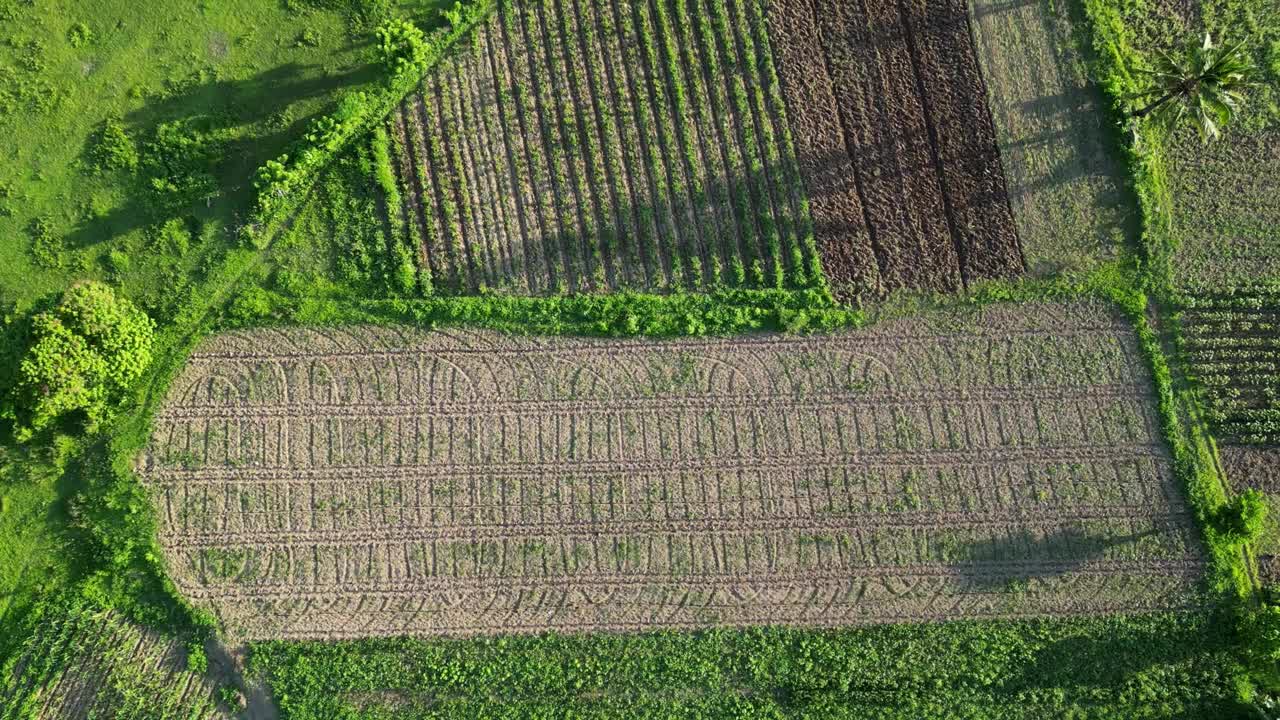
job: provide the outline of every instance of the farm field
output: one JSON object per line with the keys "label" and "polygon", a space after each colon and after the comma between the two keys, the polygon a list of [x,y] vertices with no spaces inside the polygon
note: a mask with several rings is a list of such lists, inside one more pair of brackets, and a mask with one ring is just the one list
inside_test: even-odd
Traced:
{"label": "farm field", "polygon": [[[1072,718],[1274,720],[1280,713],[1280,280],[1270,230],[1280,92],[1280,7],[1272,0],[459,0],[0,1],[0,195],[0,437],[0,720],[497,720],[956,720]],[[1219,140],[1201,144],[1190,117],[1144,115],[1144,90],[1189,103],[1211,80],[1164,82],[1145,72],[1160,52],[1206,38],[1248,41],[1253,85]]]}
{"label": "farm field", "polygon": [[4,666],[0,681],[0,717],[37,719],[131,717],[219,720],[235,717],[219,700],[216,677],[188,670],[188,649],[175,639],[143,628],[109,611],[74,608],[47,621]]}
{"label": "farm field", "polygon": [[252,639],[668,628],[755,624],[833,625],[924,619],[1069,615],[1195,607],[1204,560],[1159,435],[1134,341],[1105,306],[1083,302],[944,313],[834,336],[639,342],[517,338],[485,333],[377,329],[265,331],[217,335],[194,352],[158,417],[141,473],[160,501],[160,535],[174,580],[186,597],[215,614],[233,636]]}
{"label": "farm field", "polygon": [[1280,213],[1274,200],[1280,189],[1280,6],[1267,0],[1204,0],[1179,9],[1170,24],[1202,25],[1217,36],[1248,40],[1255,84],[1235,123],[1227,131],[1223,141],[1205,146],[1193,132],[1179,132],[1170,141],[1168,153],[1169,192],[1174,214],[1171,237],[1177,248],[1174,266],[1175,283],[1185,292],[1216,292],[1280,281]]}
{"label": "farm field", "polygon": [[977,0],[972,4],[973,30],[990,101],[1010,201],[1029,272],[1035,275],[1052,275],[1065,270],[1085,270],[1120,256],[1127,234],[1133,235],[1137,216],[1125,187],[1124,168],[1112,149],[1099,90],[1089,84],[1085,56],[1079,46],[1083,22],[1071,3],[1010,3],[1003,0]]}
{"label": "farm field", "polygon": [[[1273,128],[1252,132],[1236,130],[1230,141],[1205,147],[1194,137],[1186,137],[1170,151],[1171,195],[1177,209],[1173,237],[1179,249],[1175,270],[1176,283],[1187,292],[1213,292],[1233,288],[1246,288],[1262,282],[1280,282],[1280,209],[1274,199],[1280,190],[1280,119],[1275,119]],[[1276,36],[1280,39],[1280,17],[1275,18]]]}
{"label": "farm field", "polygon": [[390,123],[407,220],[418,241],[420,266],[429,267],[437,291],[471,293],[483,288],[528,294],[591,292],[621,289],[670,290],[714,287],[805,287],[821,283],[805,201],[800,187],[759,0],[662,0],[653,4],[601,0],[502,1],[492,19],[456,54],[427,76],[419,94],[408,97]]}
{"label": "farm field", "polygon": [[775,0],[769,6],[769,22],[800,163],[811,200],[816,236],[830,284],[841,296],[871,295],[906,288],[951,291],[978,280],[1019,275],[1025,265],[1010,207],[990,110],[969,27],[967,3],[957,0],[928,3],[918,0],[897,3]]}

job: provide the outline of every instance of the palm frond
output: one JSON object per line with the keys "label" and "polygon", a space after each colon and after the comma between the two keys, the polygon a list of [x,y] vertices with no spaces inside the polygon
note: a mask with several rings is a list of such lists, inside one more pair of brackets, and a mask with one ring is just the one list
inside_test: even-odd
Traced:
{"label": "palm frond", "polygon": [[1215,44],[1211,34],[1206,33],[1200,42],[1188,44],[1180,53],[1162,51],[1157,53],[1151,67],[1135,69],[1136,74],[1150,78],[1150,87],[1127,98],[1134,101],[1145,101],[1149,104],[1133,112],[1135,118],[1150,116],[1153,121],[1173,126],[1183,122],[1189,117],[1206,143],[1221,137],[1221,128],[1228,123],[1245,100],[1243,90],[1255,84],[1249,78],[1255,70],[1246,51],[1246,40],[1226,45]]}

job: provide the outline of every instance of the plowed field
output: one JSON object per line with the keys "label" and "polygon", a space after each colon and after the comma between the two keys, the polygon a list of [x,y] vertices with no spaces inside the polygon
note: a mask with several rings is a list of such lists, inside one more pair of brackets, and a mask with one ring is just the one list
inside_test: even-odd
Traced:
{"label": "plowed field", "polygon": [[967,4],[961,0],[769,0],[769,23],[798,157],[811,202],[817,240],[829,281],[840,294],[855,295],[909,288],[953,290],[973,281],[1019,274],[1024,265],[1007,196],[995,131],[969,28]]}
{"label": "plowed field", "polygon": [[1135,341],[1103,306],[997,307],[884,324],[874,330],[819,337],[759,336],[730,340],[637,341],[515,338],[489,333],[425,333],[379,329],[257,331],[219,335],[200,347],[175,383],[140,467],[161,502],[161,536],[175,581],[192,601],[215,612],[235,635],[253,638],[485,633],[759,624],[833,625],[923,619],[1093,613],[1179,607],[1192,603],[1203,560],[1160,437]]}

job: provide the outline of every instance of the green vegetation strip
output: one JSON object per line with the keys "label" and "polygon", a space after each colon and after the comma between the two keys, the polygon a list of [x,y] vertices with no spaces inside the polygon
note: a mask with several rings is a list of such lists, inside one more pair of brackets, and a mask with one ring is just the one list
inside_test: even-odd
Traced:
{"label": "green vegetation strip", "polygon": [[251,646],[251,670],[270,681],[283,716],[291,720],[349,718],[792,718],[1046,718],[1239,718],[1231,691],[1229,639],[1219,633],[1216,619],[1204,614],[1156,615],[1124,618],[881,626],[828,632],[775,628],[754,630],[634,635],[554,636],[445,641],[403,639],[324,643],[267,642]]}

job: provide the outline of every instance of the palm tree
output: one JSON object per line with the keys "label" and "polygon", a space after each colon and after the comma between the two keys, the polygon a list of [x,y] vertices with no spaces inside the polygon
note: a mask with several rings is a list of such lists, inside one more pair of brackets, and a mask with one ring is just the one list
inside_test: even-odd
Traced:
{"label": "palm tree", "polygon": [[1221,126],[1229,121],[1244,99],[1242,91],[1253,83],[1248,79],[1253,67],[1246,54],[1243,41],[1231,46],[1215,46],[1210,35],[1206,33],[1203,43],[1190,45],[1182,54],[1161,52],[1154,68],[1137,70],[1153,79],[1152,87],[1147,91],[1134,95],[1132,99],[1147,99],[1149,103],[1131,113],[1131,117],[1139,119],[1149,116],[1173,126],[1189,116],[1205,142],[1219,138]]}

